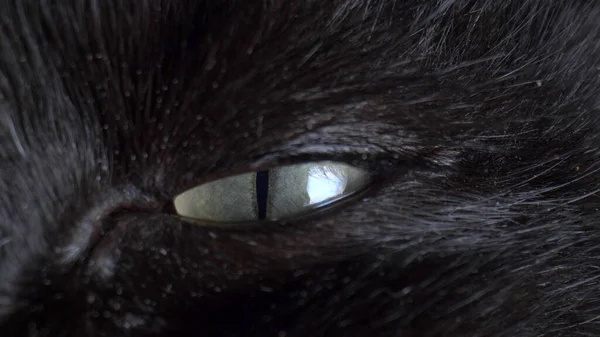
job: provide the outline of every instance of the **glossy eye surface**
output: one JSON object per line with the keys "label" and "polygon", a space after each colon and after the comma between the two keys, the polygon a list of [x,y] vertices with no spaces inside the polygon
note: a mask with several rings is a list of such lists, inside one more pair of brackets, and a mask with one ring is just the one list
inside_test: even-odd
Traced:
{"label": "glossy eye surface", "polygon": [[262,220],[279,220],[307,213],[345,198],[362,190],[371,182],[370,174],[362,169],[342,163],[324,161],[279,167],[264,171],[248,173],[229,177],[204,184],[183,192],[174,199],[175,211],[181,216],[193,219],[217,222],[238,222]]}

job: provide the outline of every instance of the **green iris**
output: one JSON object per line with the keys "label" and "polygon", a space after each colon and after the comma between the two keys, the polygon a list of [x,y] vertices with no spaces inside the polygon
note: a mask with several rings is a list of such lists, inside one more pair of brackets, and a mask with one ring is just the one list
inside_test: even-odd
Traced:
{"label": "green iris", "polygon": [[207,183],[188,190],[177,196],[174,200],[175,209],[179,215],[193,219],[217,222],[238,222],[262,220],[278,220],[304,214],[345,198],[365,188],[371,181],[369,173],[362,169],[342,163],[324,161],[279,167],[264,171],[254,172],[228,177]]}

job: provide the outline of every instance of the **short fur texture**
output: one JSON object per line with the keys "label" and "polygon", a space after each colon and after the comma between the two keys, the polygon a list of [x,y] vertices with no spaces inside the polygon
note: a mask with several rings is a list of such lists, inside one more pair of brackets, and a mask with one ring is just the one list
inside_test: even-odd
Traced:
{"label": "short fur texture", "polygon": [[[579,0],[245,0],[177,1],[117,0],[6,0],[0,6],[0,336],[94,336],[362,336],[440,337],[600,336],[600,219],[598,210],[600,183],[600,2]],[[175,195],[198,184],[232,174],[310,160],[338,160],[364,167],[378,175],[378,183],[363,197],[314,216],[285,223],[240,227],[197,226],[174,216],[167,206]]]}

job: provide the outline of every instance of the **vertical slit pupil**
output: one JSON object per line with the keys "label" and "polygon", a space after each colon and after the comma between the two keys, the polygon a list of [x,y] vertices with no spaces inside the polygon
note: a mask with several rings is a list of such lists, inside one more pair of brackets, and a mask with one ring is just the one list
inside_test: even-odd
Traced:
{"label": "vertical slit pupil", "polygon": [[258,219],[263,220],[266,218],[267,212],[268,188],[269,178],[269,171],[258,171],[256,177],[256,196],[258,211]]}

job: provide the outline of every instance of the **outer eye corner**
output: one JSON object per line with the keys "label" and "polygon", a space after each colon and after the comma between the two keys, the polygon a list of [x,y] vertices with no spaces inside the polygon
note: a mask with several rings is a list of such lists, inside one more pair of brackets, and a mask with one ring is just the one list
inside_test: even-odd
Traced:
{"label": "outer eye corner", "polygon": [[218,226],[219,223],[232,223],[266,221],[282,222],[297,216],[303,216],[316,210],[320,210],[364,190],[372,181],[371,175],[368,171],[340,162],[322,161],[276,167],[272,169],[232,176],[197,186],[180,194],[173,199],[173,212],[187,219],[211,222]]}

